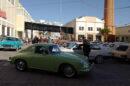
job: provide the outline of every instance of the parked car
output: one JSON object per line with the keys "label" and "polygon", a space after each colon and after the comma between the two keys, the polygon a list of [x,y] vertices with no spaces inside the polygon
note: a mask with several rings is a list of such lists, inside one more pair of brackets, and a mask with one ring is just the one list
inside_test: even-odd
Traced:
{"label": "parked car", "polygon": [[73,54],[61,52],[61,50],[60,50],[58,45],[52,44],[35,44],[30,46],[25,49],[21,50],[16,56],[12,57],[9,58],[10,62],[14,64],[15,64],[16,69],[20,71],[23,71],[27,69],[28,68],[32,68],[44,70],[48,71],[57,72],[61,73],[62,74],[66,77],[72,77],[78,74],[80,74],[90,71],[91,67],[92,67],[88,60],[88,58],[83,56],[84,55]]}
{"label": "parked car", "polygon": [[130,44],[121,44],[121,46],[120,44],[118,48],[117,46],[117,49],[112,52],[113,58],[119,58],[123,59],[128,60],[130,59]]}
{"label": "parked car", "polygon": [[22,40],[18,39],[20,38],[10,37],[1,37],[0,40],[0,49],[13,49],[17,50],[22,48],[23,44]]}
{"label": "parked car", "polygon": [[[91,44],[90,47],[91,45],[91,53],[90,51],[89,59],[95,62],[95,63],[99,63],[100,64],[104,62],[104,59],[109,59],[111,56],[111,52],[116,48],[113,48],[114,46],[109,47],[111,46],[106,46],[108,47],[101,45],[103,44],[97,44],[99,45],[95,44]],[[76,44],[71,44],[67,47],[66,48],[62,48],[60,49],[64,52],[77,53],[83,55],[83,44],[79,43],[74,43]]]}

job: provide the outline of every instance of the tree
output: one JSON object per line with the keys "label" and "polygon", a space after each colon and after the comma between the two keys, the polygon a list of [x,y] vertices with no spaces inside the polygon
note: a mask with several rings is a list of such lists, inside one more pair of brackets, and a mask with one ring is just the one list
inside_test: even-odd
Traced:
{"label": "tree", "polygon": [[100,30],[99,32],[104,38],[105,43],[108,39],[108,36],[110,32],[110,30],[109,29],[105,27],[105,28]]}

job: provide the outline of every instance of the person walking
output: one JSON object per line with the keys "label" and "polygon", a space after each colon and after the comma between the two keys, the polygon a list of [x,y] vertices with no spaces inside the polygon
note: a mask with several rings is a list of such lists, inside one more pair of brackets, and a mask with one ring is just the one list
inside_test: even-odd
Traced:
{"label": "person walking", "polygon": [[89,59],[89,54],[91,50],[89,41],[84,37],[83,38],[83,51],[85,57],[86,55]]}

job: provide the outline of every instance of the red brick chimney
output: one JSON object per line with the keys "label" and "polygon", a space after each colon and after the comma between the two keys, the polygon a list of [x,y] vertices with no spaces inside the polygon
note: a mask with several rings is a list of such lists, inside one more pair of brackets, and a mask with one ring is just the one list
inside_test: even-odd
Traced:
{"label": "red brick chimney", "polygon": [[110,34],[115,35],[115,30],[114,17],[114,0],[105,0],[104,5],[104,20],[105,22],[104,27],[108,27],[106,28],[110,29],[111,33],[110,31]]}

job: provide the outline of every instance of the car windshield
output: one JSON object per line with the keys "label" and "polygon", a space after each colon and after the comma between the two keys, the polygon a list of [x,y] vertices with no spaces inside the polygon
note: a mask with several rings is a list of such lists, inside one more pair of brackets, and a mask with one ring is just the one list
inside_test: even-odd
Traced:
{"label": "car windshield", "polygon": [[60,53],[61,52],[58,45],[51,45],[53,46],[49,46],[49,52],[55,54]]}
{"label": "car windshield", "polygon": [[68,44],[67,48],[70,49],[71,49],[77,44],[73,43],[68,43]]}

